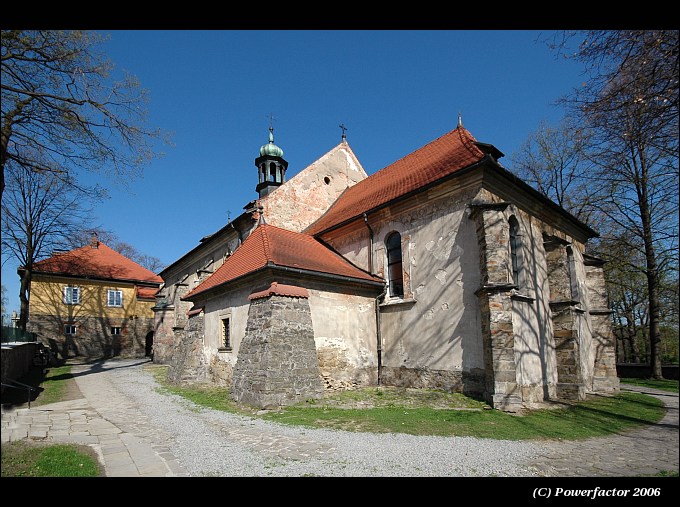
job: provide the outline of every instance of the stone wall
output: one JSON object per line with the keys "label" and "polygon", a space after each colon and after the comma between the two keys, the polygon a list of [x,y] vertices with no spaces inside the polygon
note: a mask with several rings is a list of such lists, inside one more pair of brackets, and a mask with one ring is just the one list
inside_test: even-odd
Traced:
{"label": "stone wall", "polygon": [[182,334],[182,338],[178,340],[178,344],[171,358],[167,374],[167,379],[171,382],[178,384],[185,384],[204,383],[208,382],[207,369],[205,357],[203,351],[204,317],[202,312],[188,318]]}
{"label": "stone wall", "polygon": [[155,328],[153,352],[153,361],[160,364],[165,364],[169,363],[174,352],[175,344],[175,333],[173,329],[175,325],[174,313],[175,311],[174,306],[170,305],[166,306],[160,306],[154,307],[154,322]]}
{"label": "stone wall", "polygon": [[485,392],[485,375],[483,369],[477,369],[471,372],[464,371],[436,370],[428,368],[383,367],[381,375],[382,385],[413,388],[443,390],[447,392],[458,392],[477,399],[482,399]]}
{"label": "stone wall", "polygon": [[512,290],[516,288],[510,281],[509,223],[504,213],[508,203],[482,203],[471,206],[470,218],[474,220],[476,225],[480,259],[480,271],[482,284],[477,293],[479,298],[486,379],[486,398],[493,407],[510,411],[518,410],[522,403],[521,394],[517,379],[517,364],[515,358],[515,331],[513,327],[513,319]]}
{"label": "stone wall", "polygon": [[[80,357],[88,359],[94,359],[115,357],[134,358],[143,358],[146,354],[146,345],[145,341],[147,334],[154,331],[154,319],[141,317],[126,319],[115,319],[99,317],[77,317],[69,319],[68,323],[77,326],[76,335],[64,335],[64,329],[65,321],[56,316],[42,315],[32,315],[27,326],[28,331],[37,333],[39,341],[50,348],[54,359],[63,360],[74,357]],[[111,335],[111,326],[122,327],[122,335]]]}
{"label": "stone wall", "polygon": [[243,339],[234,371],[231,394],[236,401],[262,408],[292,405],[310,399],[322,399],[324,388],[320,373],[315,347],[313,328],[308,299],[273,295],[252,300],[250,304],[246,333]]}
{"label": "stone wall", "polygon": [[[27,343],[10,344],[12,345],[3,344],[1,350],[1,367],[2,383],[5,384],[6,380],[19,380],[33,367],[33,360],[36,350],[36,342],[25,342]],[[2,392],[6,391],[4,385],[2,385]]]}

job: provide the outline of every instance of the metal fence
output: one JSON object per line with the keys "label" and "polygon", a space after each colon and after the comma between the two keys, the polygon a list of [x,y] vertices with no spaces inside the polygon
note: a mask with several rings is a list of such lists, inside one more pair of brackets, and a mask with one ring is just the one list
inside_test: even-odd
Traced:
{"label": "metal fence", "polygon": [[12,327],[8,326],[1,326],[1,339],[2,343],[21,342],[37,342],[37,333],[28,332],[24,331],[19,328]]}

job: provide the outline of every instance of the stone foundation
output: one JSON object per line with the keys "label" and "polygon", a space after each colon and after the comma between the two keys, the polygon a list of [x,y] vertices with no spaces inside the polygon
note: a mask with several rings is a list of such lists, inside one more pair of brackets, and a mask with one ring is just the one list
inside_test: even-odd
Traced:
{"label": "stone foundation", "polygon": [[[39,341],[50,348],[54,359],[61,360],[76,357],[88,359],[95,359],[116,357],[129,358],[143,358],[146,354],[145,338],[148,333],[153,331],[153,318],[117,319],[86,317],[75,317],[67,321],[55,316],[31,315],[26,331],[37,333]],[[67,323],[77,326],[76,335],[64,335],[64,327]],[[122,327],[122,335],[111,335],[111,326]]]}
{"label": "stone foundation", "polygon": [[217,356],[213,356],[210,361],[208,371],[211,383],[216,386],[224,387],[228,387],[231,385],[233,377],[233,368],[231,364],[225,361],[220,360]]}
{"label": "stone foundation", "polygon": [[466,372],[446,370],[434,370],[426,368],[408,368],[403,366],[398,368],[382,367],[381,378],[382,385],[400,387],[444,390],[442,391],[461,393],[474,398],[482,398],[485,390],[485,376],[481,370],[474,372]]}
{"label": "stone foundation", "polygon": [[231,395],[236,401],[262,408],[292,405],[310,399],[323,399],[324,388],[317,359],[309,302],[306,298],[273,295],[251,300],[245,335],[240,346],[237,362],[234,369]]}
{"label": "stone foundation", "polygon": [[203,312],[188,319],[184,332],[184,337],[179,342],[171,359],[167,374],[167,379],[176,384],[182,384],[205,383],[209,382],[208,366],[207,366],[203,349],[204,319]]}

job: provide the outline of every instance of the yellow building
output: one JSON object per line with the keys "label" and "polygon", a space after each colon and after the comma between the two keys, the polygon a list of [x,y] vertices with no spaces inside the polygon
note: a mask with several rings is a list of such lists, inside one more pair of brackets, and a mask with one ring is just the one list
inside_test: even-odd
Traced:
{"label": "yellow building", "polygon": [[97,240],[96,234],[89,245],[67,252],[57,254],[35,264],[32,278],[27,329],[38,334],[38,339],[50,348],[55,356],[63,359],[76,356],[91,358],[122,356],[127,357],[152,356],[154,328],[152,307],[155,303],[154,296],[163,281],[160,277]]}

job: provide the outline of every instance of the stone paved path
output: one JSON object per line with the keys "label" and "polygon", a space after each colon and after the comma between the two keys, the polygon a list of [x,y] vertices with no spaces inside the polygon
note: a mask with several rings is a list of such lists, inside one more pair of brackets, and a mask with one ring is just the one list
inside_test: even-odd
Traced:
{"label": "stone paved path", "polygon": [[658,424],[612,436],[592,438],[578,441],[553,441],[542,445],[545,451],[541,458],[532,464],[540,475],[566,477],[613,477],[654,475],[662,471],[678,471],[679,439],[678,394],[660,390],[622,384],[622,390],[636,391],[661,399],[667,407],[667,414]]}

